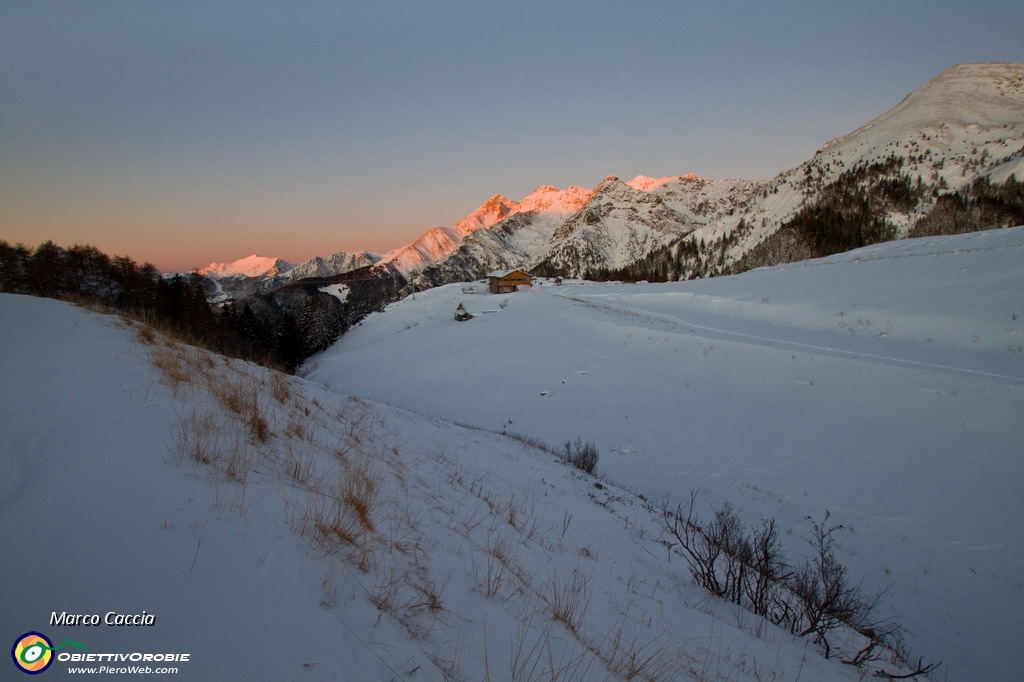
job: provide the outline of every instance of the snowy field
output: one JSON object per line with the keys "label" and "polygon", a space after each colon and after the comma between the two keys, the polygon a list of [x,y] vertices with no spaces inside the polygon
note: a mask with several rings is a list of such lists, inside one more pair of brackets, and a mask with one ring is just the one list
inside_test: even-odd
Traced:
{"label": "snowy field", "polygon": [[[659,510],[518,440],[322,390],[314,384],[171,342],[148,329],[52,300],[0,294],[0,525],[3,638],[13,646],[25,633],[42,632],[55,647],[46,679],[64,679],[88,670],[111,679],[137,679],[138,668],[191,680],[730,680],[858,680],[862,671],[821,657],[817,647],[713,598],[692,583],[682,559],[668,560]],[[0,679],[18,679],[13,657],[0,668]],[[127,627],[106,624],[121,614],[142,623]],[[146,662],[142,657],[171,654],[175,661]],[[82,616],[99,621],[97,625],[67,624]]]}
{"label": "snowy field", "polygon": [[[827,510],[850,530],[841,536],[841,557],[870,589],[886,589],[885,607],[907,623],[912,653],[944,662],[940,673],[952,680],[1015,679],[1024,667],[1024,408],[1024,227],[969,235],[892,242],[825,259],[759,270],[734,277],[666,284],[547,283],[512,295],[464,294],[460,284],[423,292],[371,317],[305,366],[303,375],[328,388],[472,426],[532,435],[557,445],[578,435],[599,445],[601,475],[655,500],[679,501],[696,489],[709,505],[731,501],[750,525],[766,514],[780,520],[792,552],[799,554],[806,516],[818,518]],[[475,318],[461,324],[452,320],[460,301]]]}
{"label": "snowy field", "polygon": [[[790,559],[806,554],[807,516],[841,522],[839,557],[871,590],[889,588],[880,616],[899,614],[910,629],[910,654],[943,663],[934,680],[1013,680],[1024,665],[1022,510],[1024,229],[888,244],[830,259],[706,281],[658,285],[552,284],[506,296],[463,294],[460,284],[419,293],[368,319],[305,368],[308,378],[289,377],[175,343],[144,327],[51,300],[0,294],[0,580],[7,588],[0,617],[6,642],[38,630],[59,646],[70,638],[94,654],[188,654],[190,660],[147,664],[177,668],[179,679],[442,680],[686,680],[750,682],[866,679],[871,673],[822,657],[818,645],[780,630],[694,585],[684,560],[668,551],[659,500],[680,501],[697,489],[705,506],[731,502],[751,526],[764,514],[778,518]],[[559,443],[579,435],[599,446],[601,483],[501,430]],[[55,615],[152,616],[151,626],[55,625]],[[124,668],[141,663],[57,659],[81,651],[65,644],[44,676],[62,680],[73,667]],[[476,317],[462,324],[452,319],[459,301]],[[0,679],[20,678],[9,659]]]}

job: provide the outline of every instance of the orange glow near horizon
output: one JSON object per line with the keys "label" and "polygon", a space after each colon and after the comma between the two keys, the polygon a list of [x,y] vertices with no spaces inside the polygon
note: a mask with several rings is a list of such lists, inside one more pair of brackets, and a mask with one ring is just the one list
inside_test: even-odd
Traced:
{"label": "orange glow near horizon", "polygon": [[122,215],[119,221],[81,214],[74,218],[64,218],[52,212],[21,217],[7,213],[0,218],[0,239],[32,249],[49,240],[60,246],[90,245],[111,256],[127,256],[140,263],[149,262],[163,272],[189,271],[214,263],[229,263],[254,254],[299,264],[315,256],[325,257],[340,251],[364,251],[384,253],[411,242],[428,228],[413,227],[402,230],[391,228],[336,229],[296,224],[254,224],[248,220],[235,227],[223,221],[213,228],[207,224],[184,227],[172,217],[139,217],[138,226],[124,224]]}

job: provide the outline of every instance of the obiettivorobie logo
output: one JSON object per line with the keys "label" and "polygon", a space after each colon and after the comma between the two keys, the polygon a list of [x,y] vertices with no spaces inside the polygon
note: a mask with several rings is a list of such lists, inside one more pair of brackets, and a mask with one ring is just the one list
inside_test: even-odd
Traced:
{"label": "obiettivorobie logo", "polygon": [[[123,653],[72,653],[67,650],[55,653],[59,649],[66,647],[88,652],[88,648],[81,643],[66,638],[60,645],[55,647],[50,639],[41,633],[33,631],[24,633],[15,642],[11,650],[12,658],[16,667],[27,674],[38,674],[48,669],[54,661],[79,665],[97,663],[105,664],[95,667],[70,667],[69,672],[91,673],[148,674],[156,673],[160,674],[177,673],[178,667],[151,667],[152,663],[169,662],[190,662],[191,653],[143,653],[139,652]],[[143,666],[129,665],[142,662]]]}
{"label": "obiettivorobie logo", "polygon": [[46,670],[52,664],[54,657],[53,652],[67,645],[87,652],[87,648],[83,644],[66,638],[59,646],[54,647],[50,639],[41,633],[32,631],[24,634],[19,637],[12,648],[12,657],[16,666],[26,674],[38,674]]}

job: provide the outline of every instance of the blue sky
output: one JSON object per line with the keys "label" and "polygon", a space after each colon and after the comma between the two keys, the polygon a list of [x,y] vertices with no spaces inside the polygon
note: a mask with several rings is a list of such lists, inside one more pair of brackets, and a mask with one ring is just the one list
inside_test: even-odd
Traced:
{"label": "blue sky", "polygon": [[86,243],[170,270],[261,253],[296,261],[341,250],[388,250],[406,244],[431,227],[452,224],[496,192],[518,200],[540,184],[594,186],[607,175],[679,175],[766,179],[807,159],[827,140],[854,130],[951,65],[975,61],[1024,61],[1024,6],[1019,2],[598,2],[259,2],[194,2],[6,0],[0,7],[0,239],[34,245],[47,238],[61,244]]}

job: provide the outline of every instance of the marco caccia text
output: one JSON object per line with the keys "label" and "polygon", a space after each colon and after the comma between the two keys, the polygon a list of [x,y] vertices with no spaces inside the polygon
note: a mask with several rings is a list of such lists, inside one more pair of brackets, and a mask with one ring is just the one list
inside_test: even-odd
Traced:
{"label": "marco caccia text", "polygon": [[58,616],[55,611],[51,613],[50,626],[98,626],[102,624],[110,626],[155,626],[155,616],[143,610],[142,614],[130,615],[109,612],[101,619],[100,615],[76,614],[68,614],[64,611]]}

